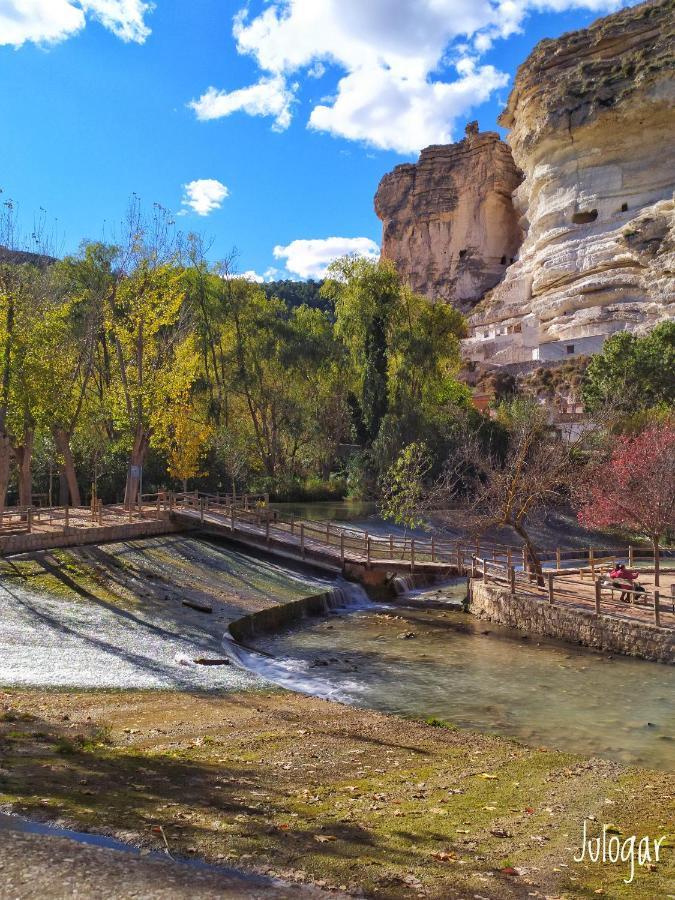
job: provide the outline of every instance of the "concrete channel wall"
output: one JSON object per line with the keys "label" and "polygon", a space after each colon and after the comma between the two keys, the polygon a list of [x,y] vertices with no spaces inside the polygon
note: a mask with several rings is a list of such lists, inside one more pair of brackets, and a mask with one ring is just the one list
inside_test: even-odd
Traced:
{"label": "concrete channel wall", "polygon": [[329,610],[334,607],[332,603],[333,596],[329,591],[281,604],[271,606],[244,616],[231,622],[228,627],[229,632],[236,642],[244,643],[263,633],[272,633],[281,630],[287,626],[310,616],[319,616],[326,615]]}
{"label": "concrete channel wall", "polygon": [[549,604],[546,600],[528,596],[512,595],[507,588],[477,579],[470,579],[470,612],[477,617],[517,629],[603,650],[670,664],[674,662],[675,636],[672,630],[607,615],[596,616],[594,612]]}

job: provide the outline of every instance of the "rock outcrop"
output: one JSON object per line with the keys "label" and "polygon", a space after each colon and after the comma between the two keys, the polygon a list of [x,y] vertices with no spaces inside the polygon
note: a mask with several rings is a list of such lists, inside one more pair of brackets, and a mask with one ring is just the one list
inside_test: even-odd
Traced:
{"label": "rock outcrop", "polygon": [[476,123],[470,123],[463,140],[453,145],[429,147],[423,150],[417,163],[400,165],[382,178],[375,199],[375,211],[383,223],[382,255],[392,261],[414,290],[435,300],[444,300],[464,310],[470,309],[485,293],[502,279],[505,270],[517,253],[522,237],[511,196],[521,179],[508,148],[495,132],[479,133]]}
{"label": "rock outcrop", "polygon": [[515,86],[499,122],[510,129],[508,143],[524,178],[513,197],[526,236],[515,264],[509,267],[502,282],[484,298],[472,319],[475,337],[465,344],[472,358],[503,362],[558,358],[599,349],[608,333],[625,328],[640,332],[675,314],[675,0],[658,0],[622,10],[583,30],[541,42],[518,71]]}

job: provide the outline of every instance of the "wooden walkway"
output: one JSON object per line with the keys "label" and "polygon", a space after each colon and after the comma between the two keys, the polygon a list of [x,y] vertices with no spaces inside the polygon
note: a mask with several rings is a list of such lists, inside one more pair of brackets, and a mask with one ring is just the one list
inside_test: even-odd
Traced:
{"label": "wooden walkway", "polygon": [[172,520],[191,528],[197,528],[204,533],[225,537],[255,548],[264,549],[278,556],[312,564],[337,574],[355,568],[374,573],[416,573],[442,578],[465,573],[471,557],[468,546],[435,538],[423,539],[373,535],[330,523],[314,522],[281,516],[275,511],[263,505],[246,508],[213,495],[183,495],[172,495],[170,500]]}
{"label": "wooden walkway", "polygon": [[655,585],[653,562],[651,567],[645,561],[634,557],[634,565],[641,573],[639,580],[645,592],[626,592],[623,600],[621,590],[607,585],[606,572],[613,567],[616,556],[594,559],[591,566],[586,559],[581,566],[573,568],[545,568],[543,572],[544,584],[540,584],[532,572],[506,565],[505,561],[473,557],[473,576],[486,582],[504,585],[511,593],[543,600],[552,605],[558,605],[606,616],[655,625],[662,628],[675,629],[675,569],[667,564],[661,566],[659,587]]}

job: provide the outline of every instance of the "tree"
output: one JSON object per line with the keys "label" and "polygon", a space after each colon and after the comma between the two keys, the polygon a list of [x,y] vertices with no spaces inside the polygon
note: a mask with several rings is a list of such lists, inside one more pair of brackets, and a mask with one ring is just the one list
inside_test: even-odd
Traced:
{"label": "tree", "polygon": [[389,399],[388,382],[388,334],[392,316],[400,297],[401,281],[393,265],[389,261],[376,262],[356,257],[345,257],[334,262],[329,268],[329,276],[322,288],[322,295],[332,300],[335,306],[336,332],[350,353],[355,389],[360,401],[362,424],[367,442],[371,443],[375,439],[388,408]]}
{"label": "tree", "polygon": [[427,498],[427,505],[444,508],[459,500],[466,503],[472,529],[479,536],[492,527],[509,527],[522,539],[539,582],[543,585],[543,572],[538,550],[530,534],[532,521],[549,507],[565,498],[575,464],[575,453],[587,434],[571,444],[551,436],[548,430],[545,411],[532,401],[519,399],[500,407],[501,423],[507,438],[506,449],[493,439],[485,441],[484,435],[467,421],[453,457],[447,461],[445,471]]}
{"label": "tree", "polygon": [[608,459],[588,467],[575,490],[579,522],[588,527],[622,526],[632,529],[648,538],[652,542],[655,564],[655,584],[659,586],[659,547],[664,534],[675,526],[675,429],[671,423],[650,427],[635,437],[618,437]]}
{"label": "tree", "polygon": [[647,336],[639,337],[626,331],[616,333],[606,341],[602,352],[593,357],[585,373],[582,389],[582,397],[587,408],[594,411],[609,404],[627,413],[660,406],[671,407],[675,404],[675,321],[667,321],[657,325]]}
{"label": "tree", "polygon": [[120,433],[129,451],[129,462],[124,501],[128,508],[137,502],[143,466],[158,421],[164,418],[165,410],[186,394],[197,375],[197,353],[190,332],[183,270],[179,266],[177,242],[167,211],[155,204],[150,217],[143,215],[138,199],[133,199],[130,205],[126,225],[125,241],[115,254],[115,280],[104,307],[104,327],[107,345],[112,348],[111,377],[107,386],[107,394],[115,429]]}
{"label": "tree", "polygon": [[390,519],[406,528],[414,529],[423,523],[420,512],[425,491],[425,479],[431,469],[431,463],[426,446],[421,442],[414,442],[405,447],[382,479],[381,490],[380,512],[385,519]]}
{"label": "tree", "polygon": [[188,480],[199,476],[199,464],[212,435],[212,429],[210,425],[193,417],[191,408],[186,406],[176,408],[168,450],[168,474],[182,482],[183,490],[187,491]]}

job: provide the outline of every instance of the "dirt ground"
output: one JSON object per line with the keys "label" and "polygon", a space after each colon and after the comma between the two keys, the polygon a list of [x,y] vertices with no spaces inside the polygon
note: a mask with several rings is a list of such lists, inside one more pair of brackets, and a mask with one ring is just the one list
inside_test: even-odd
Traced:
{"label": "dirt ground", "polygon": [[[173,856],[197,858],[291,881],[373,897],[488,898],[652,898],[674,894],[672,835],[661,844],[661,861],[638,867],[632,884],[626,884],[628,863],[576,863],[585,816],[589,837],[607,829],[609,834],[661,837],[671,831],[675,778],[664,773],[624,769],[612,763],[527,747],[495,737],[455,729],[442,722],[421,723],[279,691],[247,691],[229,694],[133,691],[84,692],[8,689],[0,691],[0,808],[26,817],[115,836],[144,848],[162,850],[165,839]],[[8,872],[0,867],[0,897],[26,896],[11,891]],[[122,886],[106,896],[129,897]]]}

